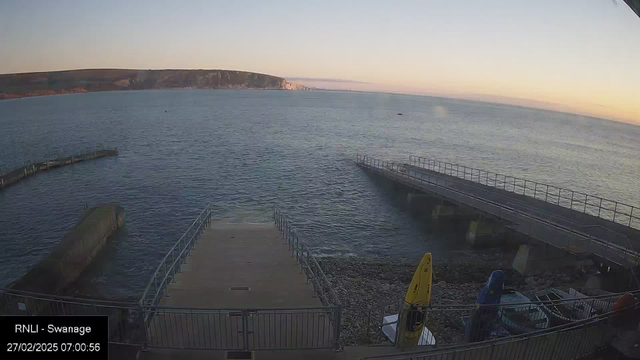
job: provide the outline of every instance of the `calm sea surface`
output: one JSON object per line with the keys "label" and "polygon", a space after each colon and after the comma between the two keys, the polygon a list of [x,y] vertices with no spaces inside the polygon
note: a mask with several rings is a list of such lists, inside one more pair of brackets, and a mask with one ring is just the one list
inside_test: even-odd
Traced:
{"label": "calm sea surface", "polygon": [[407,161],[410,154],[423,155],[558,185],[633,204],[640,204],[640,127],[567,114],[502,105],[424,97],[366,93],[215,90],[168,90],[156,91],[89,93],[0,101],[0,165],[18,165],[27,160],[41,160],[74,153],[99,144],[118,147],[121,155],[38,174],[0,193],[0,286],[13,281],[44,256],[79,218],[85,205],[114,201],[126,209],[126,225],[83,277],[89,292],[116,297],[138,297],[161,258],[209,201],[215,204],[215,217],[222,222],[269,222],[273,203],[281,206],[318,252],[330,255],[385,256],[415,258],[430,250],[437,259],[465,246],[459,229],[443,229],[410,215],[390,191],[354,165],[355,153],[366,154],[392,160]]}

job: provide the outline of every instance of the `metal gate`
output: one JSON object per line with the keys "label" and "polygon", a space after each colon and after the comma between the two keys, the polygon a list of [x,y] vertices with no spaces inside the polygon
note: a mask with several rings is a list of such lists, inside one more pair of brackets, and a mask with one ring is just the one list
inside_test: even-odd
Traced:
{"label": "metal gate", "polygon": [[330,306],[328,307],[318,307],[283,309],[199,309],[160,307],[149,307],[145,309],[147,321],[147,346],[155,348],[237,350],[247,351],[256,350],[307,349],[326,349],[337,348],[339,343],[339,332],[336,325],[339,315],[339,308]]}

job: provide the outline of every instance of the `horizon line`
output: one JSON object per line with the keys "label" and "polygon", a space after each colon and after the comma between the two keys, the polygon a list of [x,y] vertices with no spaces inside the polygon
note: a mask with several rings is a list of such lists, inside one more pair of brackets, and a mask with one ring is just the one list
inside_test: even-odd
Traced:
{"label": "horizon line", "polygon": [[[515,106],[523,108],[537,109],[572,115],[587,116],[591,118],[640,126],[640,119],[613,117],[608,118],[586,112],[577,111],[572,109],[553,109],[542,105],[547,104],[562,107],[572,108],[571,105],[527,98],[513,97],[501,95],[488,94],[450,93],[423,91],[391,90],[365,90],[330,88],[321,88],[300,84],[316,90],[360,92],[369,93],[396,94],[461,100],[503,105]],[[275,77],[280,78],[286,81],[312,81],[339,84],[376,85],[383,86],[386,84],[379,84],[355,80],[332,78],[298,77],[286,77],[259,72],[244,70],[213,68],[209,69],[203,68],[150,68],[144,69],[108,67],[99,67],[95,68],[85,68],[39,71],[31,71],[12,73],[0,73],[0,76],[6,76],[45,73],[60,72],[86,71],[91,70],[119,70],[142,71],[234,71]],[[534,102],[526,105],[509,102],[509,100],[515,101]],[[504,102],[497,99],[487,99],[492,97],[504,99]],[[535,102],[541,104],[536,106]]]}

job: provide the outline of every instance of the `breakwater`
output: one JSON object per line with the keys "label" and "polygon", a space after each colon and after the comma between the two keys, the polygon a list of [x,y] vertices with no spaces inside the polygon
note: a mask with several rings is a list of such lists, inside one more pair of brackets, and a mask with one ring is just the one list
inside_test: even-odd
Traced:
{"label": "breakwater", "polygon": [[24,165],[5,172],[0,169],[0,190],[4,190],[5,188],[18,182],[41,171],[46,171],[79,162],[92,160],[108,156],[118,156],[118,149],[116,147],[112,149],[98,149],[85,151],[78,155],[60,156],[53,160],[49,160],[38,162],[27,161]]}
{"label": "breakwater", "polygon": [[60,294],[74,282],[104,246],[109,236],[124,225],[124,209],[114,204],[102,204],[95,207],[88,209],[77,223],[51,252],[51,253],[10,286],[11,289],[38,293],[53,294]]}

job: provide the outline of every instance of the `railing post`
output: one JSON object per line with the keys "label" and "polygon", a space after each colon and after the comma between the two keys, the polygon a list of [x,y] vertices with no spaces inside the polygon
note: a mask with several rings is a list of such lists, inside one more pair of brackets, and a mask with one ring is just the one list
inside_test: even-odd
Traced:
{"label": "railing post", "polygon": [[[166,276],[168,273],[167,269],[167,265],[165,261],[164,263],[164,267],[165,281],[164,279],[165,287],[164,296],[169,296],[168,292],[169,290],[169,284],[166,283]],[[162,286],[162,283],[161,284]]]}
{"label": "railing post", "polygon": [[243,341],[243,350],[245,351],[249,351],[249,339],[248,318],[248,313],[246,309],[243,309],[242,311]]}
{"label": "railing post", "polygon": [[632,206],[631,208],[629,221],[628,225],[630,228],[632,223],[633,213],[634,207]]}
{"label": "railing post", "polygon": [[404,307],[404,301],[400,301],[400,305],[398,311],[398,319],[396,323],[396,332],[394,342],[396,348],[401,349],[405,344],[405,336],[406,318],[408,313]]}
{"label": "railing post", "polygon": [[492,343],[491,347],[491,351],[490,356],[486,359],[494,359],[493,354],[494,356],[495,347],[495,343]]}
{"label": "railing post", "polygon": [[562,332],[555,332],[556,336],[551,354],[550,355],[548,358],[549,359],[553,359],[553,357],[557,348],[558,343],[560,339]]}
{"label": "railing post", "polygon": [[148,348],[148,341],[147,324],[146,326],[144,307],[141,301],[138,305],[140,321],[140,325],[142,330],[142,350],[147,350]]}
{"label": "railing post", "polygon": [[[598,212],[598,217],[600,217],[601,210],[602,206],[602,200],[604,199],[600,198]],[[614,213],[614,218],[615,216],[615,211]]]}
{"label": "railing post", "polygon": [[589,195],[585,194],[585,198],[583,206],[583,213],[586,213],[586,208],[588,200],[588,196]]}
{"label": "railing post", "polygon": [[[296,244],[296,255],[299,260],[301,258],[300,249],[299,236],[295,233],[294,232],[294,237]],[[305,253],[302,253],[302,257],[304,254]],[[301,260],[298,261],[302,262]]]}
{"label": "railing post", "polygon": [[573,211],[573,206],[574,196],[575,192],[574,191],[570,192],[572,193],[570,205],[570,207]]}
{"label": "railing post", "polygon": [[611,221],[615,222],[617,212],[618,202],[616,202],[615,205],[614,209],[614,213],[613,220]]}
{"label": "railing post", "polygon": [[545,202],[548,202],[548,193],[549,187],[550,186],[546,185],[545,198]]}
{"label": "railing post", "polygon": [[340,347],[341,325],[341,305],[334,305],[334,347],[333,351],[340,351]]}

